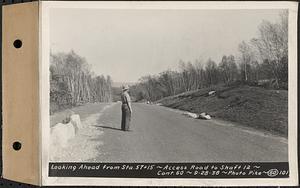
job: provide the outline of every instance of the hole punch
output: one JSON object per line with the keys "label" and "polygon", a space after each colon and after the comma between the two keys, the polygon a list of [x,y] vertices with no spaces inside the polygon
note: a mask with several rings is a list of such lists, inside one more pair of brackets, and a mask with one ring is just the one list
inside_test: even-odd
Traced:
{"label": "hole punch", "polygon": [[20,142],[17,141],[13,143],[13,149],[17,151],[21,149],[22,146]]}
{"label": "hole punch", "polygon": [[17,47],[17,49],[22,47],[22,41],[18,39],[16,40],[15,40],[13,44],[16,49]]}

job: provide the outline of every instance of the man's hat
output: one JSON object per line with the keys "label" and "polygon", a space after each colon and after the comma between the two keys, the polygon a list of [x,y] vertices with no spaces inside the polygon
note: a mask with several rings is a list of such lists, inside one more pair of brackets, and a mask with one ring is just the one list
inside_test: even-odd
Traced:
{"label": "man's hat", "polygon": [[122,86],[122,90],[124,91],[129,90],[129,86],[125,85],[127,86]]}

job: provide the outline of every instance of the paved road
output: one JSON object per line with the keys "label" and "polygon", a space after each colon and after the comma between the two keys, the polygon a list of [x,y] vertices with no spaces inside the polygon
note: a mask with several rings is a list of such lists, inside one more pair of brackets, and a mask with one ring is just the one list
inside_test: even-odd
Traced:
{"label": "paved road", "polygon": [[252,161],[263,162],[284,161],[288,161],[287,148],[287,141],[286,139],[265,134],[218,121],[214,120],[208,121],[189,118],[175,111],[165,107],[155,105],[137,104],[133,104],[133,114],[131,127],[129,132],[124,132],[120,130],[121,113],[120,104],[115,104],[104,111],[95,126],[103,130],[103,134],[94,141],[103,143],[97,147],[98,153],[95,161],[104,162],[200,162],[217,162]]}

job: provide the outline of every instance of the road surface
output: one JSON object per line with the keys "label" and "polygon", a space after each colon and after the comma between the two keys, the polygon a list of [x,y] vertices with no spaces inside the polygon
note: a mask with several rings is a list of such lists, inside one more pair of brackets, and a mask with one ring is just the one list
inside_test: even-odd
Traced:
{"label": "road surface", "polygon": [[137,103],[133,104],[133,113],[130,131],[126,132],[120,130],[121,112],[121,105],[117,103],[105,109],[101,115],[92,126],[97,130],[101,130],[102,133],[91,138],[87,137],[93,143],[96,155],[90,160],[100,162],[243,162],[250,161],[261,162],[288,161],[288,150],[287,139],[248,129],[241,126],[234,126],[230,123],[223,122],[216,120],[202,120],[189,118],[174,110],[161,106]]}
{"label": "road surface", "polygon": [[[73,112],[80,115],[82,122],[86,127],[79,130],[77,134],[69,141],[67,147],[62,147],[58,144],[50,144],[50,161],[63,162],[71,161],[84,162],[252,162],[263,162],[288,161],[288,148],[287,139],[280,137],[271,135],[228,122],[217,120],[206,120],[194,119],[186,116],[180,111],[157,105],[150,105],[138,103],[133,104],[133,113],[130,131],[126,132],[120,130],[121,124],[121,103],[103,104],[90,104],[72,109]],[[51,122],[59,121],[69,112],[63,112],[51,116]]]}

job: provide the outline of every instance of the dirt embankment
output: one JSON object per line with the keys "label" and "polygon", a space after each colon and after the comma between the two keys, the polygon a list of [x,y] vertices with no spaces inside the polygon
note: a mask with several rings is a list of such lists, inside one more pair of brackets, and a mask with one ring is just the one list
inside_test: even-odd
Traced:
{"label": "dirt embankment", "polygon": [[[270,132],[274,134],[287,137],[288,129],[288,90],[269,90],[262,88],[243,85],[243,86],[228,87],[226,86],[217,86],[184,93],[178,95],[165,98],[156,102],[165,106],[182,110],[184,110],[196,113],[200,113],[205,112],[209,114],[213,117],[239,123],[246,126]],[[208,92],[213,90],[217,92],[212,95],[208,95]]]}

